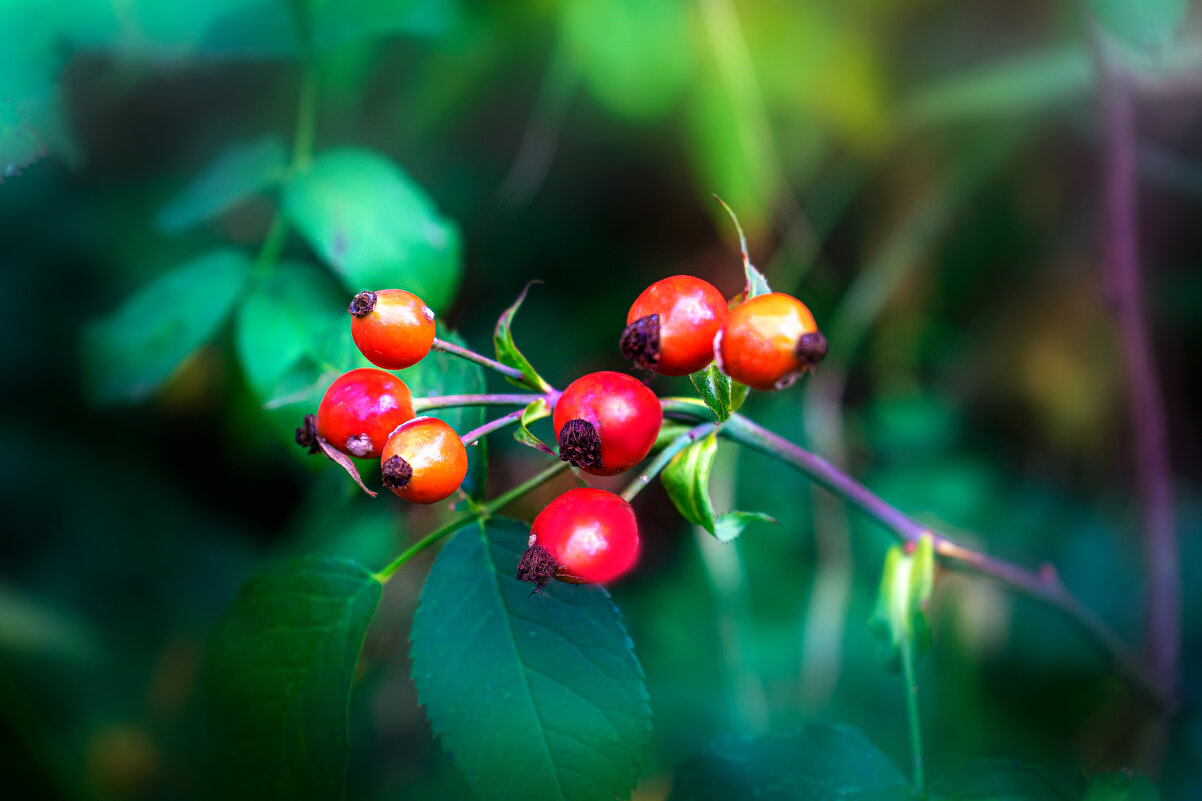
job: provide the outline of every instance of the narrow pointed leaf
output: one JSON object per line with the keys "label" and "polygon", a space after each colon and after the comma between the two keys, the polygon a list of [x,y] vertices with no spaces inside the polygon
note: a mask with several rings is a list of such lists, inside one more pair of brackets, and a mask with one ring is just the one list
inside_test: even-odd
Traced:
{"label": "narrow pointed leaf", "polygon": [[736,229],[739,238],[744,267],[746,283],[745,288],[739,298],[740,302],[749,298],[772,292],[765,277],[750,261],[747,243],[744,232],[734,211],[720,198],[715,195],[716,199],[728,213]]}
{"label": "narrow pointed leaf", "polygon": [[485,801],[607,801],[628,797],[637,780],[650,733],[650,712],[643,676],[616,608],[603,587],[552,583],[538,594],[514,576],[529,535],[528,524],[495,518],[486,524],[470,523],[457,532],[438,555],[425,584],[411,630],[413,675],[433,728],[479,798]]}
{"label": "narrow pointed leaf", "polygon": [[305,556],[276,566],[246,583],[223,618],[213,639],[208,672],[213,741],[220,779],[228,784],[228,793],[237,798],[337,800],[343,798],[348,751],[347,710],[352,679],[367,628],[381,597],[381,584],[370,572],[351,560]]}
{"label": "narrow pointed leaf", "polygon": [[714,535],[720,542],[729,542],[739,536],[748,525],[754,522],[759,522],[776,524],[778,521],[770,515],[759,512],[749,512],[735,511],[723,515],[715,521]]}
{"label": "narrow pointed leaf", "polygon": [[538,420],[549,417],[551,413],[549,406],[544,398],[538,398],[527,406],[520,417],[518,429],[514,433],[515,440],[523,444],[549,454],[554,454],[553,450],[529,430],[529,425]]}
{"label": "narrow pointed leaf", "polygon": [[531,281],[523,289],[513,304],[502,312],[497,321],[494,331],[494,343],[497,361],[507,366],[520,370],[524,376],[524,381],[505,377],[511,383],[545,393],[552,388],[541,378],[530,363],[517,347],[512,337],[512,323],[532,284],[537,282]]}

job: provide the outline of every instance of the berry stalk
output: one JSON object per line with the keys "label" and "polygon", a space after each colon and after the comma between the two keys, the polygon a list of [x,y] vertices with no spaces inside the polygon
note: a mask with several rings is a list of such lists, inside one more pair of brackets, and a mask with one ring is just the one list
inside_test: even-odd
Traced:
{"label": "berry stalk", "polygon": [[696,426],[679,435],[660,452],[652,461],[626,488],[620,496],[628,503],[659,474],[676,455],[705,435],[721,427],[711,422],[707,422]]}
{"label": "berry stalk", "polygon": [[545,396],[531,393],[523,394],[472,394],[437,396],[413,399],[413,407],[415,412],[420,412],[432,409],[465,407],[473,406],[508,405],[525,406],[534,401]]}
{"label": "berry stalk", "polygon": [[525,410],[522,408],[488,422],[462,435],[464,446],[471,445],[488,434],[514,424],[520,420]]}
{"label": "berry stalk", "polygon": [[436,337],[433,342],[432,349],[456,356],[483,366],[508,377],[520,381],[525,380],[526,377],[522,371],[506,365],[477,353],[465,347],[459,346]]}

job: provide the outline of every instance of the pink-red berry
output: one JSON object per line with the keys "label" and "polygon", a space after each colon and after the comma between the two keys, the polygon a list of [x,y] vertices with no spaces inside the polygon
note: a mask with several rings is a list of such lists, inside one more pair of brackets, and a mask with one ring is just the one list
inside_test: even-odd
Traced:
{"label": "pink-red berry", "polygon": [[629,504],[618,495],[604,490],[589,488],[576,488],[563,493],[541,511],[532,524],[530,544],[519,565],[518,578],[535,583],[540,590],[552,578],[575,583],[602,583],[614,580],[629,570],[637,560],[640,544],[636,518]]}
{"label": "pink-red berry", "polygon": [[627,313],[627,326],[619,344],[624,357],[651,371],[667,376],[682,376],[701,370],[714,359],[713,341],[728,313],[728,303],[716,287],[702,279],[686,275],[677,275],[657,281],[641,293]]}
{"label": "pink-red berry", "polygon": [[656,441],[663,419],[661,404],[653,392],[637,379],[622,373],[604,371],[585,375],[570,384],[557,401],[553,413],[553,423],[562,459],[587,472],[596,475],[613,475],[628,469],[644,459]]}

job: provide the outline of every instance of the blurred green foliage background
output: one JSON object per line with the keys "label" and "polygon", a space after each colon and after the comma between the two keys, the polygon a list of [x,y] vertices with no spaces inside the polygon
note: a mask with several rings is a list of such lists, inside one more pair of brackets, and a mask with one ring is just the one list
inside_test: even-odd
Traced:
{"label": "blurred green foliage background", "polygon": [[[1197,356],[1201,349],[1202,42],[1183,2],[1136,6],[993,1],[541,0],[495,4],[449,0],[0,1],[0,371],[0,498],[0,754],[6,798],[133,799],[206,798],[211,783],[201,671],[214,623],[247,576],[290,553],[338,553],[378,567],[447,515],[362,496],[333,464],[303,457],[290,432],[348,354],[343,309],[352,289],[397,284],[422,290],[447,326],[486,352],[495,316],[535,277],[514,334],[539,371],[560,388],[585,370],[626,368],[615,347],[629,303],[652,280],[692,272],[733,296],[743,282],[734,237],[713,192],[738,211],[767,279],[809,303],[832,342],[829,364],[793,389],[747,402],[749,416],[841,463],[896,506],[1023,565],[1054,563],[1064,581],[1138,647],[1141,588],[1137,504],[1121,364],[1104,281],[1090,12],[1107,27],[1140,77],[1138,167],[1147,297],[1172,434],[1185,591],[1185,695],[1160,774],[1165,798],[1202,797],[1202,625]],[[657,485],[637,499],[646,550],[637,573],[613,588],[648,678],[655,729],[638,799],[664,798],[673,767],[721,733],[761,733],[815,720],[852,723],[901,765],[908,756],[901,679],[883,670],[867,625],[889,536],[767,458],[722,446],[713,484],[716,506],[764,510],[779,519],[724,547],[684,525]],[[1127,765],[1142,751],[1139,705],[1088,640],[1056,615],[978,578],[941,572],[933,612],[934,648],[918,672],[931,773],[982,757],[1023,758],[1061,777]],[[369,632],[352,699],[349,798],[462,798],[468,791],[430,733],[409,676],[406,633],[430,556],[394,579]],[[532,452],[496,436],[484,477],[493,495],[533,473]],[[563,479],[510,511],[528,518],[571,479]],[[656,379],[659,394],[689,394],[687,380]],[[330,222],[349,207],[350,245]],[[158,294],[122,306],[147,285]]]}

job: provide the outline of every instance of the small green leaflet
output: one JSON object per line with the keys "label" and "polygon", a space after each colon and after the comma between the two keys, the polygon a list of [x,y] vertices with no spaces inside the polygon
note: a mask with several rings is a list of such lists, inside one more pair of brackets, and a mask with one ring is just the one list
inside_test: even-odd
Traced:
{"label": "small green leaflet", "polygon": [[505,377],[511,383],[543,393],[549,392],[551,388],[538,374],[530,363],[517,347],[512,336],[512,325],[513,319],[524,300],[531,285],[538,282],[532,281],[526,285],[513,304],[502,312],[497,321],[494,331],[494,343],[497,360],[502,364],[520,370],[525,378],[521,380]]}
{"label": "small green leaflet", "polygon": [[769,735],[758,738],[723,736],[678,767],[669,801],[731,801],[735,799],[765,798],[774,801],[911,801],[916,798],[901,771],[858,730],[842,725],[811,724],[790,732]]}
{"label": "small green leaflet", "polygon": [[348,292],[354,293],[367,288],[399,287],[418,295],[437,312],[448,307],[459,286],[462,269],[461,236],[455,223],[441,215],[430,195],[396,164],[380,153],[364,149],[337,149],[319,154],[307,171],[290,179],[283,193],[283,212],[317,254],[337,272]]}
{"label": "small green leaflet", "polygon": [[287,165],[287,154],[285,146],[277,137],[270,136],[230,147],[206,168],[170,203],[158,215],[158,224],[164,230],[171,233],[180,232],[196,224],[218,216],[253,195],[276,184],[283,178]]}
{"label": "small green leaflet", "polygon": [[539,438],[529,431],[529,425],[538,420],[546,418],[552,414],[545,398],[539,398],[527,405],[520,418],[518,428],[514,433],[515,440],[523,444],[554,456],[554,451]]}
{"label": "small green leaflet", "polygon": [[733,512],[717,517],[713,508],[708,489],[709,477],[717,450],[717,436],[714,432],[674,456],[661,474],[661,481],[670,498],[683,517],[692,524],[701,526],[721,541],[728,542],[738,536],[750,522],[776,522],[771,516],[756,512]]}
{"label": "small green leaflet", "polygon": [[730,418],[730,414],[740,409],[748,394],[749,387],[734,381],[720,371],[714,362],[705,368],[690,375],[690,380],[701,398],[714,413],[720,423]]}
{"label": "small green leaflet", "polygon": [[729,214],[738,234],[743,260],[746,282],[745,288],[739,299],[739,302],[759,295],[772,293],[765,276],[750,262],[746,237],[735,213],[722,199],[715,194],[715,198]]}
{"label": "small green leaflet", "polygon": [[485,801],[608,801],[627,797],[637,781],[650,736],[650,710],[643,675],[618,612],[603,587],[552,583],[537,594],[514,576],[530,532],[529,524],[495,517],[486,523],[470,522],[456,532],[438,555],[423,588],[411,630],[412,674],[433,728],[477,795]]}
{"label": "small green leaflet", "polygon": [[207,677],[218,772],[229,784],[228,791],[238,798],[334,801],[343,798],[348,751],[347,712],[352,679],[368,626],[380,601],[381,584],[371,573],[353,561],[334,558],[304,557],[278,564],[245,584],[222,620],[213,638]]}
{"label": "small green leaflet", "polygon": [[86,383],[93,398],[100,402],[130,402],[144,399],[160,386],[191,353],[214,336],[231,311],[245,283],[250,265],[247,257],[237,250],[221,249],[199,256],[163,274],[139,289],[111,314],[85,327],[82,344]]}
{"label": "small green leaflet", "polygon": [[935,562],[933,543],[930,535],[924,535],[918,540],[911,553],[907,553],[903,545],[895,545],[887,552],[876,606],[869,622],[873,632],[885,643],[885,663],[892,670],[900,670],[903,647],[913,647],[915,656],[921,656],[930,644],[930,632],[927,614],[927,607],[933,588]]}

